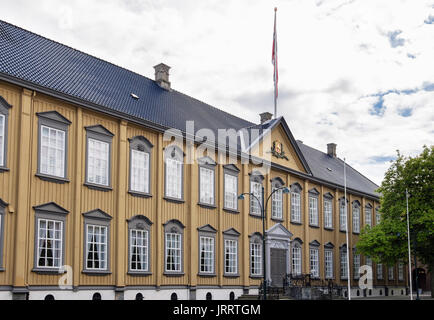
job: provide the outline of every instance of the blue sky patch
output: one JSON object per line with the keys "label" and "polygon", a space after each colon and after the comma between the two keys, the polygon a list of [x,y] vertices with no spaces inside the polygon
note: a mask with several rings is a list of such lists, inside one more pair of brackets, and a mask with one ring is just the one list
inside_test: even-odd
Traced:
{"label": "blue sky patch", "polygon": [[383,104],[384,102],[383,95],[379,96],[379,100],[372,106],[374,107],[370,109],[370,114],[373,115],[381,116],[383,115],[386,108]]}
{"label": "blue sky patch", "polygon": [[387,36],[388,36],[390,44],[393,48],[400,46],[403,46],[405,42],[405,39],[399,38],[397,37],[403,32],[400,30],[396,30],[394,31],[388,32]]}
{"label": "blue sky patch", "polygon": [[405,108],[398,110],[398,114],[401,116],[406,117],[408,117],[412,115],[412,111],[414,111],[410,108]]}
{"label": "blue sky patch", "polygon": [[434,24],[434,16],[430,15],[424,22],[426,24]]}
{"label": "blue sky patch", "polygon": [[382,163],[392,161],[396,159],[396,156],[373,156],[368,159],[370,160],[377,163]]}

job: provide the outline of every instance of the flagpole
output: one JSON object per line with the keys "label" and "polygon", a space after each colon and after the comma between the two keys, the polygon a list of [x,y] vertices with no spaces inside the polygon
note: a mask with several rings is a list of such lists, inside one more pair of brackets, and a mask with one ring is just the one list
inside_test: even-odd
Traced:
{"label": "flagpole", "polygon": [[408,268],[409,272],[410,290],[410,300],[413,300],[412,285],[411,266],[410,239],[409,219],[408,202],[408,191],[406,187],[406,205],[407,211],[406,209],[407,218],[407,222],[408,240],[408,262],[409,260]]}
{"label": "flagpole", "polygon": [[277,52],[277,36],[276,23],[277,7],[274,8],[275,13],[274,22],[273,46],[272,62],[274,66],[274,114],[274,118],[277,118],[277,97],[278,93],[277,89],[278,73]]}
{"label": "flagpole", "polygon": [[345,157],[344,159],[344,200],[345,204],[346,224],[346,238],[347,260],[347,274],[348,294],[348,300],[351,300],[351,291],[350,287],[351,285],[350,283],[351,279],[350,275],[349,254],[349,249],[348,222],[348,214],[347,205],[346,186],[346,168]]}

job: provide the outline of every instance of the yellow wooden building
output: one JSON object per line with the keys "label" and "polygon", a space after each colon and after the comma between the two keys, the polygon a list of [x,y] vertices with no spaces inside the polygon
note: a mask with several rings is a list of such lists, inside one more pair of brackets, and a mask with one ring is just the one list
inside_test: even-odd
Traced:
{"label": "yellow wooden building", "polygon": [[[283,117],[272,119],[271,114],[261,113],[261,123],[254,124],[224,112],[172,89],[169,79],[169,67],[163,64],[155,66],[155,79],[152,80],[4,22],[0,22],[0,299],[207,299],[234,299],[243,294],[256,294],[263,279],[264,266],[269,285],[281,286],[285,276],[309,274],[318,282],[330,280],[344,289],[350,277],[353,296],[404,294],[407,283],[406,265],[380,266],[355,252],[358,235],[365,225],[375,225],[380,218],[378,186],[347,165],[347,206],[344,200],[343,161],[336,156],[336,144],[330,143],[324,153],[294,139]],[[359,268],[371,264],[373,272],[373,288],[363,291],[359,286]],[[262,186],[265,200],[273,191],[267,206],[265,225],[265,267],[261,211]],[[345,207],[348,213],[350,275],[346,263]],[[242,193],[246,193],[244,201],[237,198]],[[220,140],[220,130],[228,135]]]}

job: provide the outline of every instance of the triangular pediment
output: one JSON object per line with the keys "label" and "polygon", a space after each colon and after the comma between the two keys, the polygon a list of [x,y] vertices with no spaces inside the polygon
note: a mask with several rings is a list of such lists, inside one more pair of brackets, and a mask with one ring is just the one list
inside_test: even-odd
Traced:
{"label": "triangular pediment", "polygon": [[99,209],[97,209],[84,213],[83,212],[83,216],[86,218],[89,218],[103,220],[111,220],[112,218],[110,215],[103,211]]}
{"label": "triangular pediment", "polygon": [[240,234],[236,229],[232,228],[228,229],[224,231],[223,232],[224,235],[237,236],[241,235]]}
{"label": "triangular pediment", "polygon": [[274,237],[291,238],[293,235],[290,231],[285,228],[281,223],[277,223],[268,230],[266,232],[267,237],[272,236]]}
{"label": "triangular pediment", "polygon": [[[271,120],[268,124],[263,125],[264,129],[261,128],[261,125],[255,126],[249,129],[251,133],[252,139],[251,144],[246,149],[252,156],[262,158],[268,163],[270,162],[276,166],[280,166],[304,173],[311,174],[310,169],[303,155],[286,122],[283,117]],[[259,130],[259,135],[253,132],[254,130]]]}
{"label": "triangular pediment", "polygon": [[91,132],[108,136],[113,136],[115,135],[103,126],[101,125],[91,125],[93,126],[89,126],[85,127],[86,130]]}
{"label": "triangular pediment", "polygon": [[36,206],[33,207],[35,211],[42,212],[50,213],[63,214],[68,214],[69,212],[69,211],[58,205],[54,202],[50,202],[48,203]]}
{"label": "triangular pediment", "polygon": [[38,117],[40,117],[54,121],[68,125],[72,122],[58,112],[56,111],[48,111],[46,112],[40,112],[36,113]]}
{"label": "triangular pediment", "polygon": [[227,170],[230,170],[236,172],[240,172],[240,171],[237,166],[236,166],[233,164],[226,164],[228,165],[224,165],[223,168]]}
{"label": "triangular pediment", "polygon": [[218,231],[209,224],[205,224],[207,225],[202,226],[196,229],[198,229],[198,231],[204,232],[208,232],[215,233]]}

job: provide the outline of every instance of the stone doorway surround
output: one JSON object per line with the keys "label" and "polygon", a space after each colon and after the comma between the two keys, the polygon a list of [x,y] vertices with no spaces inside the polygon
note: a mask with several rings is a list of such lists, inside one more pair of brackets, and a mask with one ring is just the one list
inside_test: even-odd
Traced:
{"label": "stone doorway surround", "polygon": [[271,279],[271,270],[270,249],[273,248],[278,249],[282,249],[286,250],[286,272],[288,275],[291,271],[290,256],[290,245],[293,234],[284,227],[281,223],[277,223],[265,232],[265,245],[266,267],[266,279],[269,284],[273,286]]}

